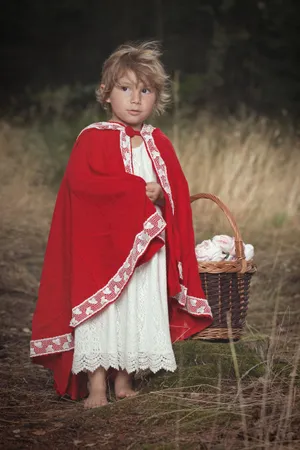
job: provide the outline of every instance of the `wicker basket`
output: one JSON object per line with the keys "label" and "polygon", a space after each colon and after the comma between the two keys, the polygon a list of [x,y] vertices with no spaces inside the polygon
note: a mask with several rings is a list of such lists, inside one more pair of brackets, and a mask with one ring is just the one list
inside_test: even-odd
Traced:
{"label": "wicker basket", "polygon": [[205,329],[201,332],[193,336],[193,339],[216,340],[229,340],[228,323],[231,323],[231,335],[234,340],[240,339],[244,327],[248,307],[250,284],[252,276],[256,271],[256,267],[252,260],[246,261],[244,253],[243,243],[240,232],[234,218],[229,210],[218,197],[211,194],[201,193],[190,197],[191,203],[198,199],[207,199],[211,200],[217,204],[225,214],[234,232],[235,240],[235,248],[237,260],[233,261],[207,262],[198,262],[198,267],[203,289],[211,308],[214,319],[212,325]]}

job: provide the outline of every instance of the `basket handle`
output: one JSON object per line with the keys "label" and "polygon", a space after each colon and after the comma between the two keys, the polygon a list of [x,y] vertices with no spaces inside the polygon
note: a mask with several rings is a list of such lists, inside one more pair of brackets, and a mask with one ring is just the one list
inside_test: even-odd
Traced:
{"label": "basket handle", "polygon": [[234,218],[232,214],[225,204],[216,196],[212,194],[206,193],[201,193],[190,196],[190,204],[199,199],[207,199],[212,201],[217,204],[220,208],[225,214],[227,218],[229,223],[233,229],[235,241],[235,249],[237,260],[241,261],[241,273],[246,272],[247,268],[247,263],[245,259],[244,249],[240,231]]}

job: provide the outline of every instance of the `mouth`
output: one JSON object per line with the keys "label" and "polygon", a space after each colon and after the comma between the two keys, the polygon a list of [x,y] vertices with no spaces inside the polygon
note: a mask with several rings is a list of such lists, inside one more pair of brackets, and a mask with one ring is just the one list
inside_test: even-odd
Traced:
{"label": "mouth", "polygon": [[127,112],[132,115],[137,115],[141,113],[141,111],[137,110],[128,110]]}

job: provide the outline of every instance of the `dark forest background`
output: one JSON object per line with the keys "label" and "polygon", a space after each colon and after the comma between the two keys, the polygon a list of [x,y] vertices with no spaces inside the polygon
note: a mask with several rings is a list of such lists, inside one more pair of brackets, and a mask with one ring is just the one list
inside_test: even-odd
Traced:
{"label": "dark forest background", "polygon": [[163,58],[169,73],[179,75],[181,102],[198,107],[208,103],[234,111],[241,103],[260,112],[282,114],[298,114],[300,95],[300,38],[299,0],[159,0],[145,1],[129,0],[125,1],[77,0],[44,1],[36,0],[2,0],[0,19],[1,40],[0,105],[4,110],[13,105],[17,108],[25,106],[34,98],[33,94],[47,88],[54,89],[63,85],[74,86],[73,95],[84,102],[93,95],[95,87],[100,78],[102,62],[117,45],[130,40],[155,39],[162,41],[164,52]]}

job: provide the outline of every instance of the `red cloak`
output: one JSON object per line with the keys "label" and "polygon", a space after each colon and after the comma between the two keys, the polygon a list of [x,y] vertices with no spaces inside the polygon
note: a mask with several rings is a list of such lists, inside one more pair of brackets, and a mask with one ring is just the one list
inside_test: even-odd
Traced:
{"label": "red cloak", "polygon": [[[75,327],[101,311],[118,298],[130,279],[136,267],[148,261],[162,246],[166,244],[170,331],[172,342],[185,339],[209,326],[212,321],[211,310],[204,296],[198,271],[188,185],[170,140],[159,130],[145,124],[140,132],[165,196],[165,204],[162,208],[163,218],[157,212],[153,204],[145,194],[145,181],[133,173],[131,146],[132,129],[116,122],[99,122],[91,125],[82,131],[75,143],[57,197],[45,257],[36,309],[33,317],[30,353],[33,361],[53,370],[56,390],[60,395],[69,394],[73,400],[86,394],[86,374],[73,375],[71,371],[74,345],[73,331]],[[166,232],[165,242],[160,234],[165,228]]]}

